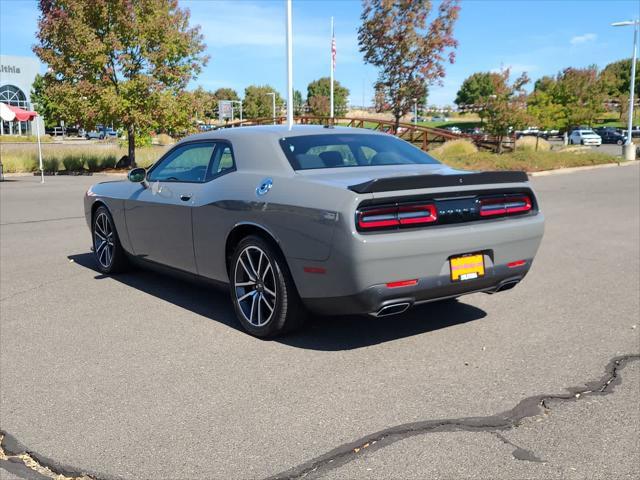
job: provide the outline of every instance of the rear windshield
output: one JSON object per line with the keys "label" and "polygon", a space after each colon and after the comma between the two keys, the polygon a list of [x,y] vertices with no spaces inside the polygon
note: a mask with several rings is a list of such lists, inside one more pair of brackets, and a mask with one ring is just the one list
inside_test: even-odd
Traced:
{"label": "rear windshield", "polygon": [[415,164],[438,164],[439,162],[429,155],[408,143],[392,136],[359,134],[323,134],[315,135],[289,137],[280,139],[281,146],[292,167],[297,170],[368,166]]}

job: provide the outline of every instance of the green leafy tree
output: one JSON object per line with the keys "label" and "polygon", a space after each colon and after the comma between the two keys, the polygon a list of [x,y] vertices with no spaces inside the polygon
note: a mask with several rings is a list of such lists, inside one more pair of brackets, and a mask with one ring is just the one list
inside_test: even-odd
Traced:
{"label": "green leafy tree", "polygon": [[605,85],[599,76],[596,65],[585,68],[568,68],[561,72],[556,79],[557,83],[556,102],[561,104],[564,108],[568,126],[583,124],[592,125],[593,121],[604,111],[604,103],[607,95]]}
{"label": "green leafy tree", "polygon": [[190,14],[188,10],[179,8],[177,0],[96,0],[88,2],[84,0],[39,0],[40,13],[35,53],[52,71],[43,78],[47,93],[65,116],[84,124],[107,123],[123,127],[127,132],[129,157],[134,167],[136,138],[153,130],[168,127],[175,130],[175,117],[171,117],[165,112],[174,112],[184,99],[184,90],[189,81],[197,75],[208,59],[199,27],[189,27]]}
{"label": "green leafy tree", "polygon": [[537,126],[544,130],[559,129],[566,129],[568,126],[567,112],[565,106],[561,103],[559,87],[556,79],[549,76],[545,76],[536,81],[533,92],[529,96],[527,100],[527,110],[533,119]]}
{"label": "green leafy tree", "polygon": [[379,68],[379,75],[377,83],[383,90],[395,119],[397,129],[401,118],[412,109],[414,99],[424,97],[426,87],[434,83],[440,83],[445,74],[444,61],[454,62],[457,43],[453,36],[453,28],[458,17],[459,9],[458,0],[442,0],[437,7],[437,14],[429,24],[428,19],[432,9],[432,2],[428,0],[397,1],[383,0],[363,0],[362,24],[358,31],[359,46],[366,62]]}
{"label": "green leafy tree", "polygon": [[304,114],[304,100],[302,96],[302,93],[298,90],[294,90],[293,95],[293,112],[295,116],[299,116]]}
{"label": "green leafy tree", "polygon": [[[608,64],[600,73],[600,78],[604,85],[605,91],[609,101],[616,103],[618,107],[619,117],[622,120],[628,109],[630,87],[631,67],[631,58]],[[640,75],[637,75],[635,82],[635,92],[640,92]],[[637,60],[636,66],[636,70],[640,72],[640,60]]]}
{"label": "green leafy tree", "polygon": [[[323,77],[310,83],[307,88],[307,99],[312,114],[320,116],[330,116],[330,77]],[[334,79],[334,113],[338,116],[344,115],[347,111],[349,91],[346,87],[342,86],[339,81]]]}
{"label": "green leafy tree", "polygon": [[276,116],[279,116],[280,109],[284,102],[277,91],[272,87],[268,85],[261,86],[251,85],[246,88],[243,103],[243,110],[245,118],[256,118],[273,117],[272,101],[272,96],[267,94],[275,91],[276,99]]}
{"label": "green leafy tree", "polygon": [[[221,87],[216,90],[213,94],[213,106],[212,104],[213,117],[218,118],[219,114],[219,102],[226,100],[238,101],[240,98],[236,90],[226,87]],[[234,117],[236,114],[236,112],[239,107],[238,105],[234,105]],[[244,115],[244,108],[243,110],[243,117]]]}
{"label": "green leafy tree", "polygon": [[531,120],[526,110],[526,93],[523,87],[530,81],[526,73],[521,74],[517,79],[510,83],[510,73],[509,68],[501,71],[498,75],[492,78],[494,89],[494,94],[490,95],[485,101],[484,108],[486,115],[486,123],[485,130],[498,138],[498,153],[502,152],[502,139],[513,130],[523,128]]}
{"label": "green leafy tree", "polygon": [[464,80],[458,92],[454,103],[460,108],[470,107],[479,114],[482,123],[484,119],[484,104],[489,97],[495,93],[495,83],[500,81],[500,74],[493,72],[479,72],[474,73]]}
{"label": "green leafy tree", "polygon": [[61,120],[66,122],[70,121],[62,112],[60,108],[51,97],[46,87],[46,82],[44,76],[37,74],[32,85],[31,98],[32,104],[37,107],[36,109],[43,118],[47,128],[51,128],[57,126]]}

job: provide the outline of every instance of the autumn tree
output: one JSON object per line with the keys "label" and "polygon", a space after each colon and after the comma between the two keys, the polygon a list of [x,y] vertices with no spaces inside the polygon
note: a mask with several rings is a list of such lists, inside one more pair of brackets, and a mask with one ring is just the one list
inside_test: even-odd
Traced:
{"label": "autumn tree", "polygon": [[184,90],[189,81],[197,75],[208,58],[203,54],[205,47],[199,27],[190,27],[190,11],[179,8],[177,0],[39,0],[40,13],[36,45],[33,50],[50,69],[43,79],[47,93],[67,118],[88,125],[103,123],[123,127],[127,131],[129,159],[134,167],[136,137],[164,127],[177,131],[175,112],[185,99]]}
{"label": "autumn tree", "polygon": [[366,62],[380,68],[377,84],[381,86],[395,119],[397,130],[401,117],[412,109],[414,99],[424,98],[426,86],[440,82],[445,75],[444,65],[446,61],[454,62],[457,43],[453,36],[453,28],[459,13],[459,0],[442,0],[439,4],[434,18],[428,21],[432,10],[432,2],[428,0],[395,1],[387,0],[363,0],[362,23],[358,31],[359,46]]}
{"label": "autumn tree", "polygon": [[[307,88],[307,101],[312,114],[320,116],[330,116],[330,77],[323,77],[310,83]],[[342,86],[339,81],[334,80],[334,111],[337,116],[343,115],[347,112],[349,91],[346,87]]]}
{"label": "autumn tree", "polygon": [[561,129],[565,130],[568,126],[568,120],[566,106],[562,104],[561,95],[558,83],[555,78],[548,76],[544,76],[536,81],[532,92],[527,99],[527,110],[537,126],[544,130]]}
{"label": "autumn tree", "polygon": [[531,120],[526,110],[526,94],[524,87],[530,80],[525,72],[512,82],[510,82],[510,73],[509,69],[504,69],[497,75],[492,78],[494,93],[487,98],[484,104],[484,108],[486,116],[486,123],[485,130],[489,133],[498,137],[498,154],[502,151],[502,139],[512,131],[524,127]]}
{"label": "autumn tree", "polygon": [[268,85],[261,86],[251,85],[246,88],[243,103],[243,110],[245,118],[254,118],[273,117],[273,109],[271,92],[275,92],[276,98],[276,116],[279,116],[280,109],[283,104],[283,100],[275,89]]}

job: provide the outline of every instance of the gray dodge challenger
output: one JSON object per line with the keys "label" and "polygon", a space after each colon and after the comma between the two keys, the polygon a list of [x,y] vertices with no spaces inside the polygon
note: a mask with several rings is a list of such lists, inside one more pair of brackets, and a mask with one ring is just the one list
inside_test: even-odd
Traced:
{"label": "gray dodge challenger", "polygon": [[515,287],[528,273],[544,232],[544,219],[525,172],[473,172],[452,170],[412,145],[393,136],[362,129],[314,126],[260,126],[219,130],[187,137],[168,151],[150,169],[131,169],[127,180],[98,183],[86,192],[84,203],[98,269],[107,274],[121,272],[133,262],[227,286],[239,322],[248,333],[261,337],[272,337],[300,326],[307,310],[320,314],[366,314],[384,316],[401,313],[416,304],[454,298],[474,292],[496,293]]}

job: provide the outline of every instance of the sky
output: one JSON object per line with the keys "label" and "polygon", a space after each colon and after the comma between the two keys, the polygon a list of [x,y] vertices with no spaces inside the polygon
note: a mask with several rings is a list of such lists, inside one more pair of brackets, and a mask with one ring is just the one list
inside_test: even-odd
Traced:
{"label": "sky", "polygon": [[[613,22],[640,16],[640,0],[463,0],[454,35],[459,42],[454,65],[447,64],[443,84],[430,86],[428,104],[451,105],[463,80],[472,73],[510,67],[514,76],[526,71],[533,81],[544,75],[552,75],[567,67],[583,67],[594,64],[602,68],[608,63],[632,56],[633,28],[609,26]],[[209,90],[225,87],[235,88],[242,96],[245,86],[270,84],[284,96],[286,89],[285,0],[180,0],[180,5],[191,10],[191,23],[202,27],[210,61],[190,87],[200,86]],[[305,96],[308,83],[330,73],[330,17],[334,16],[337,51],[336,79],[350,90],[350,103],[354,105],[371,104],[377,71],[373,66],[365,64],[357,44],[357,30],[360,24],[361,2],[357,0],[293,0],[294,88],[301,90]],[[31,48],[36,41],[38,10],[36,0],[0,0],[0,55],[33,56]]]}

